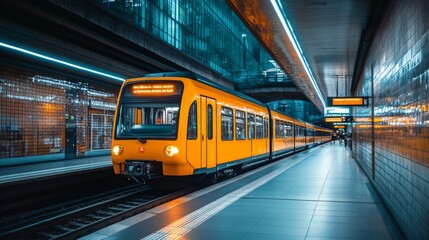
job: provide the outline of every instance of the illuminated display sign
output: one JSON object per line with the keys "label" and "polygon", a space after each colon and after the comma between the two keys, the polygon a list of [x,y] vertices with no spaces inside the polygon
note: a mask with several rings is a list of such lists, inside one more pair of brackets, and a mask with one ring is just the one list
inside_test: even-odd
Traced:
{"label": "illuminated display sign", "polygon": [[340,117],[326,117],[325,120],[325,122],[342,122],[342,118]]}
{"label": "illuminated display sign", "polygon": [[343,125],[337,125],[335,126],[334,127],[334,128],[339,129],[343,129],[346,127]]}
{"label": "illuminated display sign", "polygon": [[132,86],[132,93],[135,95],[149,95],[153,94],[157,95],[162,94],[160,95],[168,94],[166,95],[174,94],[175,92],[175,86],[172,84],[135,84],[133,85]]}
{"label": "illuminated display sign", "polygon": [[[361,118],[356,118],[355,121],[361,123],[371,123],[372,121],[372,119],[370,118],[365,118],[359,117]],[[384,120],[380,117],[375,117],[374,119],[374,123],[379,123],[383,121]]]}
{"label": "illuminated display sign", "polygon": [[368,106],[368,97],[328,97],[327,101],[327,105],[330,106]]}
{"label": "illuminated display sign", "polygon": [[325,110],[325,116],[329,117],[333,117],[348,116],[351,114],[351,108],[349,107],[326,107]]}
{"label": "illuminated display sign", "polygon": [[351,122],[353,121],[353,117],[351,116],[348,116],[344,117],[327,117],[325,118],[325,122],[333,123],[346,122]]}
{"label": "illuminated display sign", "polygon": [[159,83],[161,82],[152,83],[146,82],[144,83],[136,83],[128,85],[128,91],[127,89],[128,94],[132,95],[133,96],[146,96],[153,97],[170,96],[179,95],[181,92],[181,88],[182,88],[180,84],[169,82],[165,82]]}

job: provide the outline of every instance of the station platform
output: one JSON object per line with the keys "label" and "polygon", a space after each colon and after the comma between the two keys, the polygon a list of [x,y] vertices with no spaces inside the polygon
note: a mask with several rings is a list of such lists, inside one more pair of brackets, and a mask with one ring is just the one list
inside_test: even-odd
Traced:
{"label": "station platform", "polygon": [[288,157],[234,178],[222,182],[147,211],[100,230],[82,238],[83,240],[110,239],[221,239],[365,239],[405,239],[366,176],[352,158],[349,149],[337,143],[328,143]]}
{"label": "station platform", "polygon": [[76,172],[107,167],[112,167],[111,159],[110,155],[106,155],[102,156],[86,157],[80,158],[68,159],[44,162],[40,162],[21,165],[11,166],[4,166],[0,167],[0,185],[15,182],[30,181],[35,179],[39,179],[48,177],[52,177],[56,175],[60,175],[70,173],[76,173]]}

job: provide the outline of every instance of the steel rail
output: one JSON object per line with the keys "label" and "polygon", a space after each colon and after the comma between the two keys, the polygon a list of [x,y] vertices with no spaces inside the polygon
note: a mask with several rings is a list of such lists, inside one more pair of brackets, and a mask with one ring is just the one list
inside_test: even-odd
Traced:
{"label": "steel rail", "polygon": [[123,188],[117,191],[99,195],[90,199],[85,199],[66,204],[56,206],[37,211],[39,213],[22,214],[12,217],[6,221],[14,222],[8,225],[3,222],[6,226],[0,228],[0,239],[74,239],[126,218],[174,199],[196,190],[196,186],[176,191],[172,193],[160,192],[143,185],[135,185]]}

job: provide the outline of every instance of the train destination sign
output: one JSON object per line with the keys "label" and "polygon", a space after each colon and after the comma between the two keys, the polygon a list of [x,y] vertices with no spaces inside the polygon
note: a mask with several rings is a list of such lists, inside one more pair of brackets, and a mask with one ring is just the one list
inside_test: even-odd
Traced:
{"label": "train destination sign", "polygon": [[180,94],[180,85],[179,88],[176,84],[172,83],[139,83],[137,84],[133,84],[129,86],[129,89],[132,95],[139,96],[169,96],[176,95]]}
{"label": "train destination sign", "polygon": [[327,101],[327,105],[330,106],[368,106],[368,101],[369,97],[328,97]]}
{"label": "train destination sign", "polygon": [[172,84],[136,84],[132,86],[132,88],[133,94],[137,95],[156,94],[169,94],[174,93],[174,85]]}

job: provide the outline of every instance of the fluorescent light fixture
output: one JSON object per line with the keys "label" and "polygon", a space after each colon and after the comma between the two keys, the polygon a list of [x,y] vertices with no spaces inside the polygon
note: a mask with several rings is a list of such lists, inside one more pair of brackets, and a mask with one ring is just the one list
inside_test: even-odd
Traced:
{"label": "fluorescent light fixture", "polygon": [[99,75],[109,78],[121,81],[123,81],[126,79],[109,74],[105,73],[95,70],[81,66],[61,60],[41,54],[28,50],[18,47],[14,46],[1,42],[0,41],[0,46],[3,47],[34,56],[43,59],[53,62],[57,63],[77,69]]}
{"label": "fluorescent light fixture", "polygon": [[318,94],[319,98],[322,103],[324,108],[326,108],[326,104],[324,99],[318,86],[313,75],[309,66],[304,56],[303,57],[303,52],[301,48],[293,31],[293,29],[290,23],[287,19],[286,15],[283,10],[283,8],[281,4],[278,0],[270,0],[282,25],[290,40],[291,41],[294,48],[302,63],[307,74],[311,81],[313,86]]}

